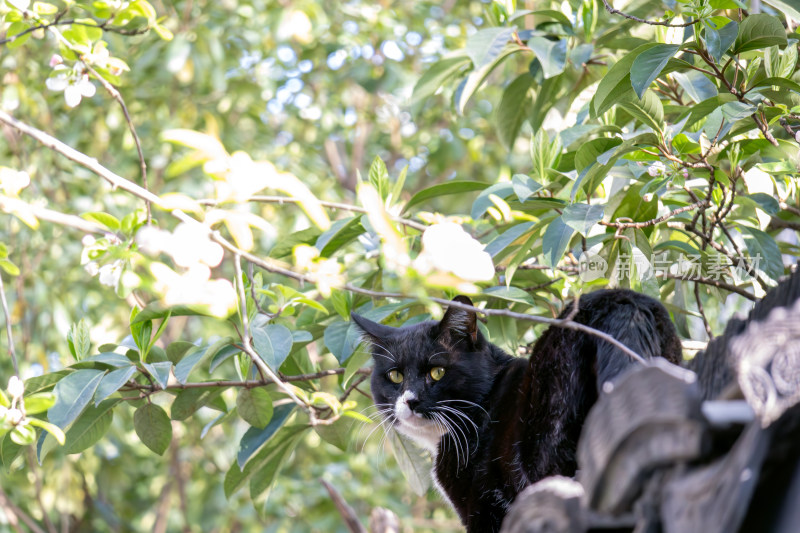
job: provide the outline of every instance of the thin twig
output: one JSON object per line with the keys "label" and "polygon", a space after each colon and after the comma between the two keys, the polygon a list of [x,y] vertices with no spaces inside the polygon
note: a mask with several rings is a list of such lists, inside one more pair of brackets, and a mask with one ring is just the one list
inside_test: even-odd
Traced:
{"label": "thin twig", "polygon": [[600,221],[599,223],[606,226],[618,228],[642,228],[658,224],[667,220],[683,212],[690,211],[707,204],[707,200],[702,200],[689,205],[678,208],[660,217],[642,222],[608,222]]}
{"label": "thin twig", "polygon": [[[284,203],[298,204],[302,201],[295,198],[280,196],[274,196],[256,195],[249,198],[251,202],[286,204]],[[320,205],[334,209],[344,210],[352,212],[367,213],[365,208],[348,204],[325,201],[319,201]],[[420,231],[424,231],[428,226],[409,219],[390,215],[391,219],[396,222]],[[211,199],[200,199],[199,204],[209,206],[216,206],[224,202]]]}
{"label": "thin twig", "polygon": [[240,302],[239,303],[243,330],[241,335],[243,346],[243,350],[251,359],[261,374],[265,376],[274,383],[285,394],[300,407],[308,411],[311,416],[313,409],[304,402],[298,398],[290,386],[283,382],[252,348],[250,337],[249,324],[241,265],[241,255],[234,252],[234,260],[235,282]]}
{"label": "thin twig", "polygon": [[695,298],[699,313],[701,316],[704,327],[706,332],[709,339],[713,338],[713,334],[708,320],[705,313],[700,296],[699,288],[700,284],[696,282],[693,285],[693,289]]}
{"label": "thin twig", "polygon": [[337,510],[345,522],[345,524],[350,533],[367,533],[367,531],[360,522],[354,510],[346,502],[334,487],[329,483],[323,479],[319,479],[328,492]]}
{"label": "thin twig", "polygon": [[716,287],[722,289],[738,294],[752,301],[757,301],[756,297],[742,288],[719,280],[712,279],[695,276],[686,276],[676,275],[669,273],[664,273],[664,277],[671,279],[690,281]]}
{"label": "thin twig", "polygon": [[611,14],[615,14],[631,20],[650,25],[670,27],[685,27],[690,26],[696,23],[696,20],[692,20],[688,22],[680,24],[672,24],[664,22],[647,20],[648,19],[642,19],[625,13],[612,7],[607,0],[602,0],[603,3],[607,11]]}
{"label": "thin twig", "polygon": [[17,527],[15,523],[13,522],[14,518],[18,519],[22,522],[34,533],[46,533],[28,514],[14,504],[0,486],[0,506],[6,514],[10,522]]}
{"label": "thin twig", "polygon": [[74,215],[66,214],[25,202],[17,198],[5,197],[0,197],[0,209],[7,212],[12,212],[19,211],[33,216],[38,219],[57,224],[61,226],[74,228],[85,233],[107,234],[112,233],[109,229]]}
{"label": "thin twig", "polygon": [[9,352],[13,364],[15,376],[19,376],[19,369],[14,346],[12,330],[11,319],[5,293],[3,280],[2,279],[2,275],[0,275],[0,302],[2,302],[2,306],[5,317]]}
{"label": "thin twig", "polygon": [[[242,381],[228,380],[206,381],[206,382],[170,383],[164,390],[180,390],[200,388],[232,387],[237,388],[251,388],[267,386],[275,383],[267,379],[262,380],[246,380]],[[307,374],[291,375],[284,376],[283,382],[291,382],[310,381],[326,377],[343,374],[346,370],[345,368],[336,368]],[[163,389],[149,385],[144,385],[131,381],[119,390],[123,392],[137,390],[154,392]],[[369,376],[371,373],[371,368],[360,368],[355,371],[355,374]]]}
{"label": "thin twig", "polygon": [[4,111],[0,109],[0,121],[35,139],[46,147],[57,152],[91,171],[107,181],[114,187],[119,188],[157,206],[161,204],[160,198],[156,195],[136,184],[120,176],[102,165],[95,159],[69,146],[52,136],[18,120]]}
{"label": "thin twig", "polygon": [[[125,102],[120,92],[109,82],[98,73],[89,63],[82,59],[83,64],[86,68],[101,84],[111,96],[111,97],[117,101],[121,108],[129,129],[131,133],[136,147],[142,179],[142,184],[146,190],[150,190],[148,183],[147,172],[147,167],[142,148],[140,139],[138,135]],[[149,201],[145,201],[146,215],[146,221],[149,226],[152,222],[151,205]]]}

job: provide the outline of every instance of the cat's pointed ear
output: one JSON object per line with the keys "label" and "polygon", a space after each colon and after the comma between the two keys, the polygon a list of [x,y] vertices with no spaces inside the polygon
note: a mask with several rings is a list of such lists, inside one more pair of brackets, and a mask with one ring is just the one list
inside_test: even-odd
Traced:
{"label": "cat's pointed ear", "polygon": [[353,312],[351,312],[351,317],[360,330],[364,333],[369,340],[379,340],[384,339],[391,335],[395,330],[395,328],[375,322]]}
{"label": "cat's pointed ear", "polygon": [[[449,306],[439,325],[440,334],[442,339],[454,344],[462,340],[468,340],[474,346],[478,341],[477,317],[475,312],[463,309],[453,306]],[[473,306],[473,302],[467,296],[459,295],[454,298],[452,302]]]}

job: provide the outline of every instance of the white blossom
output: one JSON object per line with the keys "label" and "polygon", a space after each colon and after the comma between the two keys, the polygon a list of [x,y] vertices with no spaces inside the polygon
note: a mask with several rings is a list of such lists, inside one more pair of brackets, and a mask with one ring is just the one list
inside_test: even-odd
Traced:
{"label": "white blossom", "polygon": [[63,90],[66,103],[70,107],[76,107],[81,101],[83,97],[93,97],[96,93],[96,87],[89,79],[88,74],[76,72],[62,64],[56,64],[53,70],[54,75],[46,80],[46,85],[50,90],[59,92]]}
{"label": "white blossom", "polygon": [[655,177],[664,173],[666,169],[664,163],[660,161],[657,161],[648,167],[647,172],[651,177]]}
{"label": "white blossom", "polygon": [[201,306],[214,316],[225,317],[236,307],[237,301],[236,293],[231,282],[223,279],[210,279],[210,267],[198,263],[180,275],[162,263],[153,263],[150,267],[150,271],[156,279],[156,290],[161,293],[163,302],[166,306],[187,305]]}
{"label": "white blossom", "polygon": [[12,376],[9,380],[7,389],[9,394],[11,395],[12,399],[17,399],[23,396],[24,392],[24,385],[18,376]]}
{"label": "white blossom", "polygon": [[122,260],[117,260],[112,263],[101,266],[98,270],[99,280],[101,284],[116,288],[117,287],[121,276],[123,272],[123,264]]}
{"label": "white blossom", "polygon": [[4,167],[0,167],[0,187],[2,187],[4,193],[9,196],[18,196],[19,192],[30,184],[30,177],[28,173],[24,171],[17,171],[13,169]]}
{"label": "white blossom", "polygon": [[424,274],[434,269],[451,273],[466,281],[487,281],[493,279],[495,272],[491,257],[484,249],[483,245],[463,230],[460,225],[450,222],[446,222],[429,226],[422,235],[423,250],[414,262],[414,267],[420,272]]}
{"label": "white blossom", "polygon": [[152,227],[143,227],[137,234],[137,242],[141,250],[152,255],[164,252],[171,256],[177,265],[190,268],[199,263],[211,267],[219,266],[225,252],[220,245],[211,241],[205,228],[198,224],[180,223],[172,233]]}

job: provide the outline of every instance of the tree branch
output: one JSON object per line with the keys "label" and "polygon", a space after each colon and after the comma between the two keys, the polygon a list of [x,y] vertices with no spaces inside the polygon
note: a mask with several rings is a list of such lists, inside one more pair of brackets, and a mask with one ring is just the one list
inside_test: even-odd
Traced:
{"label": "tree branch", "polygon": [[[111,171],[93,159],[51,136],[16,119],[0,109],[0,121],[32,137],[47,147],[92,171],[112,184],[144,200],[160,206],[160,198],[143,188]],[[483,309],[436,297],[427,297],[426,300],[489,316],[501,316],[580,331],[597,337],[617,347],[630,357],[640,363],[646,364],[645,360],[638,354],[608,334],[582,324],[562,319],[543,317],[514,312],[506,309]],[[218,233],[177,209],[172,211],[172,215],[185,222],[194,223],[205,229],[211,239],[236,256],[243,258],[270,272],[302,282],[315,283],[315,277],[296,272],[260,258],[233,245]],[[355,293],[377,298],[418,299],[416,295],[369,290],[349,284],[343,284],[342,289]],[[275,378],[280,387],[291,394],[297,402],[303,404],[267,366],[251,348],[245,331],[246,344],[245,350],[259,368],[266,367],[270,376]],[[244,298],[241,274],[239,274],[240,298],[244,304]]]}
{"label": "tree branch", "polygon": [[599,224],[620,229],[629,228],[642,228],[658,224],[667,220],[681,213],[693,210],[702,206],[707,205],[707,200],[703,200],[674,210],[660,217],[642,222],[608,222],[600,221]]}
{"label": "tree branch", "polygon": [[[298,204],[302,201],[295,198],[280,196],[271,196],[257,195],[249,198],[249,201],[264,203],[270,203],[285,204],[285,203]],[[344,210],[352,212],[367,213],[365,208],[348,204],[325,201],[319,201],[320,205],[334,209]],[[391,216],[392,220],[396,222],[420,231],[424,231],[428,226],[412,220],[395,216]],[[213,199],[200,199],[199,204],[209,206],[217,206],[224,203]]]}
{"label": "tree branch", "polygon": [[9,353],[12,361],[15,375],[19,377],[19,369],[13,339],[11,319],[5,294],[4,285],[2,278],[0,274],[0,299],[5,317]]}
{"label": "tree branch", "polygon": [[145,201],[157,205],[161,203],[159,197],[138,185],[120,176],[103,166],[95,159],[69,146],[52,136],[18,120],[4,111],[0,109],[0,121],[33,138],[43,145],[91,171],[107,181],[115,188],[119,188]]}
{"label": "tree branch", "polygon": [[671,24],[666,22],[654,21],[639,18],[625,13],[612,7],[607,0],[602,0],[604,6],[609,13],[619,15],[627,19],[650,25],[670,27],[685,27],[690,26],[696,23],[696,20],[692,20],[688,22],[680,24]]}

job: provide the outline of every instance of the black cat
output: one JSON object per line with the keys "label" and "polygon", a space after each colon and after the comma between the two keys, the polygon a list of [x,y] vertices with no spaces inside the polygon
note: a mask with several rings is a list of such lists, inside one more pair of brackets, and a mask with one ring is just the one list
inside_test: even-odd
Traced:
{"label": "black cat", "polygon": [[[530,359],[512,357],[485,339],[478,329],[475,313],[450,307],[440,322],[430,321],[399,328],[382,325],[353,313],[352,317],[373,347],[374,370],[371,379],[373,399],[388,425],[430,450],[434,461],[432,476],[437,487],[453,506],[469,533],[497,532],[511,503],[522,489],[548,475],[573,476],[576,468],[575,451],[582,424],[603,383],[614,378],[634,363],[625,353],[590,334],[552,326],[536,341]],[[681,345],[665,308],[651,297],[625,290],[601,290],[582,296],[574,320],[609,334],[646,358],[661,356],[676,364],[681,358]],[[459,295],[454,301],[471,305],[470,299]],[[572,303],[562,312],[562,318],[572,311]]]}

